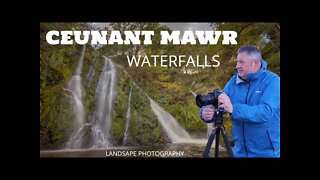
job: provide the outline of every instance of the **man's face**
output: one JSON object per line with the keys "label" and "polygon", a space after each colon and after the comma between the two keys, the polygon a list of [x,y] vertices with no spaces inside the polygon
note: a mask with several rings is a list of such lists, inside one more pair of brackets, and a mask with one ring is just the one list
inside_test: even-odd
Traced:
{"label": "man's face", "polygon": [[254,61],[250,60],[250,58],[246,52],[242,52],[244,53],[239,53],[237,56],[237,63],[236,67],[238,74],[242,79],[247,80],[247,77],[249,73],[253,73],[255,72],[254,67]]}

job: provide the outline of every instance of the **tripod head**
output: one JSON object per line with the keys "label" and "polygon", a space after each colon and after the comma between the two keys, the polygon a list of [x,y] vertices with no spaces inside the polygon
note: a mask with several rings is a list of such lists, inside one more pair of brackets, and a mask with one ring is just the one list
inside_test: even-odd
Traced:
{"label": "tripod head", "polygon": [[225,113],[225,112],[224,108],[219,108],[215,110],[214,113],[214,121],[215,125],[219,126],[217,125],[221,126],[223,122],[223,117]]}

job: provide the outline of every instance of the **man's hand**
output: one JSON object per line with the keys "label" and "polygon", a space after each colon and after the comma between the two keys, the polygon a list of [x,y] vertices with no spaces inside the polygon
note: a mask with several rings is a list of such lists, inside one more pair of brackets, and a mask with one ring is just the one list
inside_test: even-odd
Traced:
{"label": "man's hand", "polygon": [[218,98],[219,108],[224,108],[225,111],[229,113],[232,113],[233,111],[233,106],[230,99],[227,94],[223,93],[219,95]]}
{"label": "man's hand", "polygon": [[215,110],[213,106],[211,105],[212,106],[203,109],[202,114],[202,118],[207,121],[210,120],[212,120],[214,114],[214,110]]}

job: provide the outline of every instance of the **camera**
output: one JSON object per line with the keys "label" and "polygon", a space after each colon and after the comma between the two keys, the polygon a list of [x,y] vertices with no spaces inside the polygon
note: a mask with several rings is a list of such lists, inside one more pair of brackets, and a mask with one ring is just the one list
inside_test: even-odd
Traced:
{"label": "camera", "polygon": [[198,94],[196,97],[196,102],[197,106],[201,108],[202,107],[208,105],[213,105],[215,109],[213,118],[210,120],[205,121],[203,122],[209,123],[214,122],[218,124],[221,124],[223,121],[223,116],[225,113],[225,112],[224,108],[218,108],[218,96],[224,92],[222,90],[214,89],[213,92],[206,94],[208,95],[204,95]]}
{"label": "camera", "polygon": [[213,105],[217,110],[218,106],[218,97],[223,91],[216,89],[214,89],[213,92],[206,94],[208,95],[204,95],[198,94],[196,97],[196,103],[198,107],[200,107],[208,105]]}

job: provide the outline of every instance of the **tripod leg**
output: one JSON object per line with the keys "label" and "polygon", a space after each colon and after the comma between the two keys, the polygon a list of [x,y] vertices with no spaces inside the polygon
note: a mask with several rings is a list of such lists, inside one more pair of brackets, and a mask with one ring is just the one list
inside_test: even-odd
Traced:
{"label": "tripod leg", "polygon": [[215,158],[218,158],[219,150],[219,141],[220,127],[218,127],[216,131],[216,136],[215,151]]}
{"label": "tripod leg", "polygon": [[224,128],[225,127],[221,127],[222,133],[223,138],[227,149],[227,151],[230,157],[233,157],[233,152],[232,152],[230,144],[228,138],[226,134],[226,132]]}
{"label": "tripod leg", "polygon": [[216,132],[215,126],[211,133],[209,137],[208,141],[206,145],[205,150],[203,153],[203,158],[209,157],[208,156],[209,152],[213,142]]}

